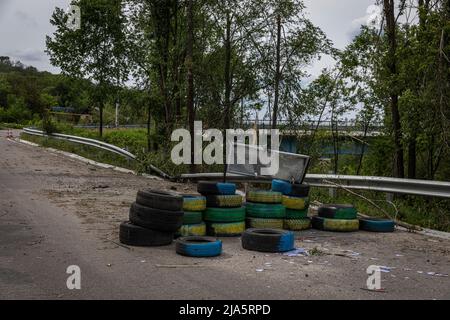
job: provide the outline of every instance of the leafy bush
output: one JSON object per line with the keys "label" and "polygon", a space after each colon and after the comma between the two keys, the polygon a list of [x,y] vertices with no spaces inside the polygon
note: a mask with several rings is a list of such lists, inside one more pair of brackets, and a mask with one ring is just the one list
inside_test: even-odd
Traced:
{"label": "leafy bush", "polygon": [[8,102],[9,108],[4,108],[0,107],[0,122],[15,123],[23,123],[27,121],[32,119],[32,113],[27,107],[23,98],[10,95],[8,98]]}

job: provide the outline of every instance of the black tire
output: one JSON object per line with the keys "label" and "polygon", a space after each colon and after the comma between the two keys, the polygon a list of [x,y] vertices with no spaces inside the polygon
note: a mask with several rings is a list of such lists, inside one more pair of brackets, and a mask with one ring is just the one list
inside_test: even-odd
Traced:
{"label": "black tire", "polygon": [[302,197],[309,197],[310,187],[308,184],[299,184],[295,183],[291,185],[291,191],[289,195],[291,196]]}
{"label": "black tire", "polygon": [[145,206],[151,208],[164,210],[171,211],[182,211],[183,205],[183,197],[175,192],[170,192],[148,189],[139,191],[137,195],[136,202],[140,205]]}
{"label": "black tire", "polygon": [[210,182],[200,181],[197,185],[197,191],[201,194],[206,196],[209,195],[234,195],[236,192],[236,185],[231,183]]}
{"label": "black tire", "polygon": [[120,226],[120,242],[126,245],[135,246],[143,246],[147,247],[160,246],[170,245],[173,240],[173,233],[156,231],[140,227],[135,225],[130,222],[123,222]]}
{"label": "black tire", "polygon": [[134,224],[141,227],[159,231],[168,232],[175,232],[182,226],[184,213],[183,211],[170,211],[157,209],[153,208],[149,208],[138,204],[137,203],[133,203],[130,209],[130,221]]}
{"label": "black tire", "polygon": [[289,251],[294,249],[294,233],[290,231],[281,230],[277,229],[248,229],[243,233],[242,238],[242,247],[247,250],[263,252],[284,252]]}

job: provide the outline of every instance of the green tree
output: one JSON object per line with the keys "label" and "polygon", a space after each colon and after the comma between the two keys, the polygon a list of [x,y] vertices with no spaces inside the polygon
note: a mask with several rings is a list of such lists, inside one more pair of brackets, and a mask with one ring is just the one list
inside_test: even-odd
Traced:
{"label": "green tree", "polygon": [[126,18],[121,0],[80,0],[71,2],[81,8],[81,29],[73,30],[66,26],[68,17],[61,8],[56,8],[50,23],[56,27],[53,37],[47,36],[47,52],[50,56],[51,62],[54,66],[60,67],[63,73],[75,77],[88,79],[93,82],[95,86],[92,95],[92,99],[99,111],[100,122],[99,133],[101,137],[103,133],[103,109],[108,96],[114,86],[123,84],[128,76],[125,53],[126,45],[124,28],[126,24]]}

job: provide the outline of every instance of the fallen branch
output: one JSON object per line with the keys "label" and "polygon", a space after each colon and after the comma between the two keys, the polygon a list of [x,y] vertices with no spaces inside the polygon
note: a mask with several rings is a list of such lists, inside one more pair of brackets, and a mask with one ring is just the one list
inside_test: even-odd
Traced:
{"label": "fallen branch", "polygon": [[201,265],[162,265],[158,264],[156,265],[155,266],[155,267],[160,268],[183,268],[200,267],[204,267]]}
{"label": "fallen branch", "polygon": [[133,250],[133,249],[127,246],[112,240],[108,239],[105,239],[108,241],[118,246],[122,247],[131,251]]}

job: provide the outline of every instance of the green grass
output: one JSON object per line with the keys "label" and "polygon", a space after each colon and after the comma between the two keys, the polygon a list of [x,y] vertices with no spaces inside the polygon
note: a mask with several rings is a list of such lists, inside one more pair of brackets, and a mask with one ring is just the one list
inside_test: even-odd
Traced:
{"label": "green grass", "polygon": [[25,126],[19,124],[9,123],[0,123],[0,130],[13,129],[21,129]]}
{"label": "green grass", "polygon": [[[397,219],[410,224],[443,231],[450,232],[450,200],[444,199],[415,196],[399,196],[394,199],[393,203],[398,210]],[[351,194],[343,190],[338,190],[336,198],[330,197],[328,189],[322,188],[312,188],[310,197],[312,201],[316,200],[322,203],[346,203],[354,205],[361,213],[372,216],[379,217],[384,217],[383,212],[365,200]],[[396,209],[386,201],[386,194],[379,192],[372,192],[355,190],[353,191],[375,202],[380,207],[389,213],[395,219]]]}
{"label": "green grass", "polygon": [[60,150],[76,154],[89,159],[99,162],[122,167],[127,168],[133,170],[137,170],[138,164],[134,161],[130,161],[125,158],[110,152],[101,150],[93,147],[78,144],[56,139],[34,136],[22,133],[21,138],[28,141],[33,142],[41,146]]}

